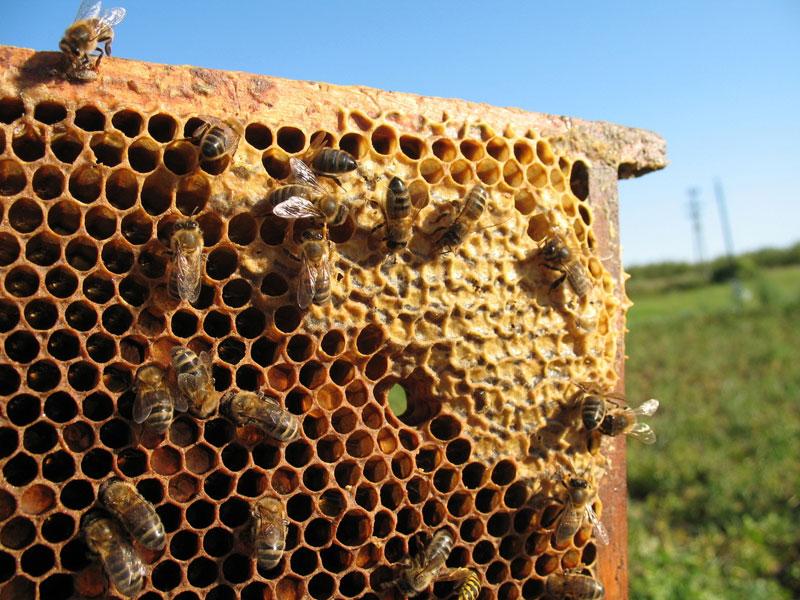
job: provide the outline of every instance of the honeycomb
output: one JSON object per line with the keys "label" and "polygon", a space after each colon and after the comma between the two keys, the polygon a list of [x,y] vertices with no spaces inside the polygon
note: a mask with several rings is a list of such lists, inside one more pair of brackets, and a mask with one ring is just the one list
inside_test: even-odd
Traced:
{"label": "honeycomb", "polygon": [[[464,102],[109,59],[96,82],[74,87],[53,74],[59,55],[0,47],[4,70],[0,79],[0,416],[0,598],[57,598],[114,596],[78,534],[80,516],[96,503],[99,485],[112,474],[132,482],[155,507],[167,531],[167,547],[160,553],[143,551],[149,574],[141,599],[378,598],[393,568],[423,536],[448,525],[457,538],[447,566],[473,568],[481,574],[481,598],[541,598],[549,574],[572,568],[624,570],[624,469],[621,440],[607,440],[592,454],[575,423],[571,381],[590,381],[612,388],[620,375],[625,301],[617,266],[615,181],[664,166],[663,142],[647,132]],[[204,421],[180,414],[164,439],[148,437],[131,418],[135,369],[151,360],[165,365],[175,344],[211,353],[216,390],[267,390],[302,421],[301,438],[278,445],[217,415]],[[297,252],[302,225],[261,213],[259,203],[289,176],[288,157],[303,155],[318,130],[359,161],[359,171],[343,176],[339,197],[352,206],[348,221],[333,229],[332,304],[302,312],[295,301],[299,267],[286,253]],[[567,548],[554,547],[551,537],[566,496],[553,474],[566,460],[599,484],[608,470],[616,488],[600,487],[623,508],[611,529],[616,557],[605,559],[586,523]],[[178,303],[166,293],[167,246],[173,223],[194,214],[203,230],[206,259],[203,288],[195,304]],[[282,496],[290,523],[285,557],[271,572],[258,571],[247,534],[249,506],[265,492]],[[417,213],[410,249],[387,261],[376,226],[389,180],[394,174],[405,180]],[[555,275],[537,261],[538,244],[554,230],[564,233],[592,278],[592,292],[581,300],[565,285],[550,291]],[[199,165],[196,147],[185,140],[202,115],[236,116],[245,132],[232,161]],[[436,229],[457,215],[458,200],[477,182],[489,190],[487,210],[463,244],[446,253],[435,252]],[[396,384],[407,392],[408,411],[395,416],[386,397]],[[455,584],[441,581],[432,587],[435,598],[451,595]],[[601,572],[609,597],[624,597],[613,586]]]}

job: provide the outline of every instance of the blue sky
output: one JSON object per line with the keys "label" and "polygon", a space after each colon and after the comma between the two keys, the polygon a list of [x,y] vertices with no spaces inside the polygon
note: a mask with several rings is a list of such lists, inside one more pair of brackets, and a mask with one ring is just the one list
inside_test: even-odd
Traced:
{"label": "blue sky", "polygon": [[[685,190],[700,187],[707,254],[719,255],[723,248],[712,185],[719,176],[727,196],[737,250],[786,245],[800,239],[800,150],[800,1],[794,0],[749,2],[688,0],[669,2],[616,1],[524,2],[426,1],[381,2],[377,0],[278,2],[262,0],[173,2],[145,0],[110,1],[128,8],[127,20],[117,28],[114,55],[149,61],[239,70],[291,78],[364,85],[420,94],[463,98],[535,111],[610,121],[653,130],[667,138],[671,164],[665,171],[620,183],[624,262],[629,265],[664,259],[688,260],[694,257]],[[0,1],[0,43],[42,49],[56,49],[63,30],[73,19],[78,3],[56,0]]]}

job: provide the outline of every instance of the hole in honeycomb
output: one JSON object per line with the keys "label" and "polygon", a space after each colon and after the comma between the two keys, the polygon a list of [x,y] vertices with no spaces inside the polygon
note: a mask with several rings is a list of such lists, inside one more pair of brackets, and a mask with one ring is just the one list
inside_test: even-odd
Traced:
{"label": "hole in honeycomb", "polygon": [[217,565],[211,560],[204,557],[200,557],[189,563],[186,574],[189,583],[193,586],[203,588],[209,586],[217,580],[218,576]]}
{"label": "hole in honeycomb", "polygon": [[447,493],[455,489],[458,481],[458,475],[455,469],[445,467],[436,471],[433,480],[434,487],[439,491],[443,493]]}
{"label": "hole in honeycomb", "polygon": [[491,474],[491,478],[494,483],[501,486],[509,484],[516,478],[516,467],[514,462],[510,460],[501,460],[494,467]]}
{"label": "hole in honeycomb", "polygon": [[0,365],[0,395],[8,395],[14,392],[19,388],[20,382],[20,377],[16,370],[7,365]]}
{"label": "hole in honeycomb", "polygon": [[484,530],[483,524],[479,519],[473,518],[469,518],[462,523],[460,529],[460,535],[461,539],[467,542],[474,542],[478,540],[483,536]]}
{"label": "hole in honeycomb", "polygon": [[89,238],[79,237],[70,241],[66,248],[65,254],[68,263],[74,268],[80,271],[86,271],[92,268],[97,263],[98,253],[96,245]]}
{"label": "hole in honeycomb", "polygon": [[5,97],[0,100],[0,122],[9,124],[25,115],[25,109],[24,104],[21,98]]}
{"label": "hole in honeycomb", "polygon": [[417,530],[420,526],[421,520],[420,513],[414,508],[407,507],[400,510],[398,514],[397,525],[397,530],[401,533],[406,534],[410,534]]}
{"label": "hole in honeycomb", "polygon": [[38,577],[46,573],[55,566],[55,554],[50,548],[44,545],[38,544],[26,550],[22,555],[20,563],[23,571],[31,576]]}
{"label": "hole in honeycomb", "polygon": [[36,536],[36,532],[35,528],[29,519],[22,517],[16,517],[5,524],[0,531],[0,543],[7,548],[16,550],[24,548],[31,544],[34,540]]}
{"label": "hole in honeycomb", "polygon": [[396,153],[397,141],[397,137],[394,129],[386,125],[381,125],[373,131],[371,138],[372,148],[378,153],[384,155],[390,155]]}
{"label": "hole in honeycomb", "polygon": [[59,122],[65,119],[67,115],[67,110],[62,104],[50,101],[42,101],[37,104],[34,110],[34,119],[45,124],[51,125]]}
{"label": "hole in honeycomb", "polygon": [[59,330],[50,335],[47,348],[49,354],[54,358],[65,361],[76,357],[80,350],[80,345],[78,337],[73,333],[67,330]]}
{"label": "hole in honeycomb", "polygon": [[475,506],[477,510],[483,513],[489,513],[495,510],[499,506],[500,500],[500,495],[497,490],[490,488],[482,488],[475,497]]}
{"label": "hole in honeycomb", "polygon": [[449,162],[455,159],[457,155],[457,151],[452,141],[447,138],[440,138],[433,143],[432,148],[433,154],[442,161]]}
{"label": "hole in honeycomb", "polygon": [[[196,333],[198,325],[198,318],[194,313],[187,311],[180,311],[173,314],[171,321],[171,329],[173,334],[178,337],[185,338],[191,337]],[[205,329],[208,333],[208,328]]]}
{"label": "hole in honeycomb", "polygon": [[360,477],[360,468],[354,461],[342,461],[336,465],[334,472],[334,476],[337,483],[341,488],[347,488],[356,484],[357,484]]}
{"label": "hole in honeycomb", "polygon": [[173,589],[179,585],[181,581],[181,569],[179,565],[173,561],[167,560],[159,564],[153,569],[151,577],[153,586],[158,590],[167,591]]}
{"label": "hole in honeycomb", "polygon": [[149,290],[145,283],[139,281],[135,276],[128,276],[120,282],[119,289],[120,296],[129,304],[133,306],[141,306],[146,300],[149,294]]}
{"label": "hole in honeycomb", "polygon": [[[109,176],[106,182],[106,197],[111,205],[120,210],[125,210],[133,206],[138,195],[139,186],[135,175],[126,169],[118,169]],[[125,230],[123,226],[123,235]]]}
{"label": "hole in honeycomb", "polygon": [[82,286],[84,295],[91,301],[98,304],[103,304],[109,301],[114,295],[115,291],[113,281],[103,278],[98,273],[94,273],[85,278]]}
{"label": "hole in honeycomb", "polygon": [[364,467],[364,474],[365,478],[374,483],[382,481],[388,474],[388,467],[384,459],[380,457],[371,457],[366,463]]}
{"label": "hole in honeycomb", "polygon": [[83,150],[83,145],[82,136],[77,132],[70,128],[66,128],[63,133],[56,134],[52,137],[50,145],[51,150],[58,160],[64,163],[73,164]]}
{"label": "hole in honeycomb", "polygon": [[[204,209],[211,195],[211,185],[209,179],[201,173],[198,173],[182,178],[177,185],[175,205],[183,215],[189,216]],[[205,227],[203,227],[205,235]]]}
{"label": "hole in honeycomb", "polygon": [[281,245],[285,237],[288,225],[287,220],[269,214],[263,221],[259,234],[264,243],[272,246]]}
{"label": "hole in honeycomb", "polygon": [[58,366],[51,361],[45,360],[40,360],[30,366],[27,373],[27,383],[29,387],[36,391],[43,392],[57,387],[60,381],[60,372]]}
{"label": "hole in honeycomb", "polygon": [[339,141],[339,148],[345,151],[357,160],[361,159],[367,154],[369,147],[367,141],[361,134],[351,132],[342,136]]}
{"label": "hole in honeycomb", "polygon": [[471,444],[466,439],[456,439],[449,443],[446,449],[446,457],[452,464],[459,465],[464,463],[470,458],[471,452]]}
{"label": "hole in honeycomb", "polygon": [[[223,575],[228,582],[236,584],[241,583],[251,578],[252,573],[251,566],[251,559],[240,554],[232,554],[223,562]],[[236,597],[233,591],[229,588],[225,588],[227,597],[234,598]]]}
{"label": "hole in honeycomb", "polygon": [[93,165],[87,165],[77,169],[71,174],[68,185],[70,194],[77,200],[86,204],[92,203],[98,199],[101,193],[103,184],[103,175],[101,169]]}
{"label": "hole in honeycomb", "polygon": [[294,491],[299,484],[297,473],[294,469],[286,468],[280,468],[273,473],[271,483],[273,489],[280,494],[288,494]]}
{"label": "hole in honeycomb", "polygon": [[506,183],[513,187],[518,187],[524,184],[525,180],[524,174],[519,164],[512,160],[505,163],[503,169],[503,177]]}
{"label": "hole in honeycomb", "polygon": [[231,308],[240,308],[249,302],[252,294],[252,289],[249,283],[243,279],[235,279],[225,284],[222,290],[222,298],[224,303]]}
{"label": "hole in honeycomb", "polygon": [[25,449],[34,454],[40,454],[48,451],[57,443],[57,436],[55,428],[51,425],[43,422],[39,422],[26,429],[23,436],[23,445]]}
{"label": "hole in honeycomb", "polygon": [[17,487],[26,485],[32,481],[36,476],[38,471],[37,465],[34,459],[28,455],[23,453],[18,453],[5,464],[3,468],[3,473],[7,482],[11,485]]}
{"label": "hole in honeycomb", "polygon": [[484,148],[480,141],[471,139],[466,139],[461,142],[459,147],[462,155],[469,161],[476,162],[483,158],[484,154]]}
{"label": "hole in honeycomb", "polygon": [[[326,546],[331,540],[333,536],[333,525],[328,519],[322,518],[317,518],[309,522],[308,526],[304,529],[303,534],[305,542],[310,545],[316,547]],[[341,531],[341,523],[339,528]],[[345,522],[343,518],[342,523]]]}
{"label": "hole in honeycomb", "polygon": [[147,457],[142,451],[135,449],[129,448],[121,451],[117,456],[117,466],[122,473],[128,477],[135,477],[143,474],[147,469]]}
{"label": "hole in honeycomb", "polygon": [[285,154],[282,150],[272,148],[264,152],[262,159],[262,164],[269,175],[273,178],[278,180],[287,178],[291,173],[287,158]]}
{"label": "hole in honeycomb", "polygon": [[142,131],[144,123],[143,117],[137,112],[130,110],[121,110],[114,114],[112,118],[112,126],[123,132],[128,138],[133,138],[139,135]]}
{"label": "hole in honeycomb", "polygon": [[65,186],[65,181],[61,171],[52,166],[44,165],[36,170],[33,176],[32,183],[32,187],[35,194],[40,198],[44,200],[51,200],[56,198],[62,194]]}
{"label": "hole in honeycomb", "polygon": [[59,483],[68,479],[74,475],[75,469],[74,459],[65,451],[59,450],[45,457],[42,466],[42,474],[45,478],[55,483]]}
{"label": "hole in honeycomb", "polygon": [[495,137],[486,142],[486,149],[490,156],[501,162],[507,160],[509,156],[509,149],[504,139],[500,137]]}
{"label": "hole in honeycomb", "polygon": [[75,520],[70,516],[63,513],[56,513],[51,515],[43,522],[41,530],[45,540],[51,543],[59,543],[71,538],[75,530]]}
{"label": "hole in honeycomb", "polygon": [[181,503],[187,502],[196,496],[200,487],[199,481],[194,477],[186,473],[182,473],[171,478],[169,482],[168,491],[170,498]]}
{"label": "hole in honeycomb", "polygon": [[228,338],[219,344],[217,352],[220,359],[230,364],[236,364],[241,361],[245,354],[245,344],[235,338]]}
{"label": "hole in honeycomb", "polygon": [[213,504],[205,500],[197,500],[188,507],[186,511],[186,518],[188,523],[195,529],[202,529],[212,524],[215,517],[215,510]]}
{"label": "hole in honeycomb", "polygon": [[191,172],[197,165],[197,152],[195,147],[191,142],[185,141],[175,141],[168,145],[164,152],[163,162],[165,167],[174,174],[179,175],[185,175]]}
{"label": "hole in honeycomb", "polygon": [[342,407],[336,411],[332,417],[332,425],[337,432],[341,434],[347,434],[354,430],[357,424],[357,416],[353,411],[346,407]]}
{"label": "hole in honeycomb", "polygon": [[230,240],[236,244],[245,246],[249,244],[255,239],[257,232],[257,226],[254,218],[246,213],[242,213],[233,217],[228,224],[228,236]]}
{"label": "hole in honeycomb", "polygon": [[500,177],[500,170],[497,162],[492,159],[486,158],[479,162],[476,168],[477,177],[486,185],[491,185],[497,182]]}
{"label": "hole in honeycomb", "polygon": [[83,479],[73,479],[64,486],[61,490],[61,503],[66,507],[75,510],[82,510],[94,502],[94,490],[91,483]]}
{"label": "hole in honeycomb", "polygon": [[345,546],[361,546],[369,538],[371,531],[371,525],[369,517],[362,510],[351,510],[344,515],[337,528],[336,535],[337,540]]}
{"label": "hole in honeycomb", "polygon": [[427,158],[422,161],[419,168],[421,177],[430,184],[436,184],[441,180],[444,175],[444,170],[441,162],[437,159],[431,158]]}
{"label": "hole in honeycomb", "polygon": [[34,128],[28,125],[22,125],[18,134],[16,131],[12,141],[12,149],[17,157],[26,162],[31,162],[42,158],[45,153],[45,144],[44,140]]}
{"label": "hole in honeycomb", "polygon": [[[320,459],[325,462],[332,463],[337,461],[344,454],[344,447],[342,443],[338,438],[331,436],[318,440],[317,447],[317,453]],[[343,463],[345,466],[347,463]]]}
{"label": "hole in honeycomb", "polygon": [[535,566],[536,573],[541,576],[546,576],[555,571],[559,565],[559,561],[558,557],[548,554],[543,554],[536,559]]}
{"label": "hole in honeycomb", "polygon": [[14,195],[20,193],[24,188],[26,184],[26,176],[21,166],[15,160],[6,159],[0,161],[0,195]]}
{"label": "hole in honeycomb", "polygon": [[446,508],[439,500],[430,499],[423,505],[423,509],[422,511],[424,523],[430,527],[435,527],[439,525],[444,521],[446,514]]}
{"label": "hole in honeycomb", "polygon": [[425,142],[419,138],[409,135],[402,135],[399,140],[400,151],[407,157],[413,160],[419,160],[426,152]]}
{"label": "hole in honeycomb", "polygon": [[101,110],[93,106],[85,106],[76,110],[74,121],[75,125],[86,131],[103,131],[105,124],[105,117]]}
{"label": "hole in honeycomb", "polygon": [[[157,474],[168,476],[173,475],[181,469],[181,457],[177,450],[166,446],[159,447],[152,453],[150,461],[151,467]],[[106,423],[101,430],[101,441],[103,430],[107,425]],[[129,431],[126,427],[126,434],[129,435]]]}
{"label": "hole in honeycomb", "polygon": [[[317,439],[326,433],[329,427],[327,419],[323,414],[308,414],[303,421],[303,429],[307,436],[312,439]],[[291,410],[294,414],[297,411]]]}
{"label": "hole in honeycomb", "polygon": [[175,505],[167,503],[156,507],[156,511],[167,533],[170,533],[177,530],[180,526],[181,522],[181,510]]}
{"label": "hole in honeycomb", "polygon": [[108,475],[112,468],[112,455],[106,450],[96,448],[89,451],[83,458],[81,462],[81,471],[90,478],[96,479],[100,479]]}
{"label": "hole in honeycomb", "polygon": [[287,462],[293,466],[300,468],[309,463],[313,455],[312,449],[308,443],[303,440],[298,440],[288,445],[285,450],[285,458]]}
{"label": "hole in honeycomb", "polygon": [[265,125],[258,123],[250,123],[245,130],[245,141],[258,150],[264,150],[272,144],[273,138],[272,131]]}
{"label": "hole in honeycomb", "polygon": [[63,438],[70,450],[74,452],[81,452],[89,448],[95,441],[94,433],[91,427],[86,422],[77,422],[69,425],[64,429]]}
{"label": "hole in honeycomb", "polygon": [[310,389],[315,389],[324,383],[327,375],[324,365],[316,361],[309,361],[302,366],[299,373],[299,379],[300,383]]}
{"label": "hole in honeycomb", "polygon": [[216,280],[220,280],[225,279],[232,275],[236,268],[238,263],[237,253],[234,249],[225,247],[215,248],[209,255],[206,267],[206,271],[210,277]]}
{"label": "hole in honeycomb", "polygon": [[368,511],[372,511],[377,506],[378,500],[378,495],[373,486],[367,485],[360,485],[356,490],[355,499],[357,504]]}
{"label": "hole in honeycomb", "polygon": [[249,339],[253,339],[259,336],[263,331],[266,325],[265,317],[263,312],[255,308],[251,307],[243,311],[236,316],[235,323],[237,332],[243,337]]}
{"label": "hole in honeycomb", "polygon": [[6,338],[4,345],[5,350],[8,357],[13,360],[22,363],[26,363],[31,361],[39,354],[39,343],[33,335],[27,332],[17,331]]}
{"label": "hole in honeycomb", "polygon": [[403,491],[400,484],[392,481],[390,481],[383,484],[380,491],[381,504],[386,508],[392,510],[396,509],[400,504],[403,498]]}
{"label": "hole in honeycomb", "polygon": [[6,266],[14,262],[18,257],[20,253],[20,249],[19,242],[10,233],[0,233],[0,266]]}
{"label": "hole in honeycomb", "polygon": [[163,143],[169,142],[174,138],[178,131],[178,124],[172,116],[162,113],[151,116],[148,122],[148,133],[156,140]]}
{"label": "hole in honeycomb", "polygon": [[132,169],[140,173],[148,173],[154,170],[158,165],[160,158],[160,150],[158,144],[150,138],[140,138],[131,144],[128,149],[128,161]]}
{"label": "hole in honeycomb", "polygon": [[274,318],[274,322],[277,329],[284,333],[293,333],[301,323],[302,315],[297,307],[290,305],[285,305],[280,307],[275,311]]}
{"label": "hole in honeycomb", "polygon": [[38,203],[30,199],[23,198],[14,202],[11,206],[8,212],[8,220],[12,228],[21,233],[29,233],[33,231],[41,225],[43,221],[43,216],[42,211]]}
{"label": "hole in honeycomb", "polygon": [[215,500],[220,500],[226,498],[231,492],[233,488],[233,478],[229,475],[220,470],[213,473],[205,478],[203,485],[205,493],[211,498]]}
{"label": "hole in honeycomb", "polygon": [[284,126],[279,129],[277,133],[277,140],[278,146],[288,153],[293,154],[301,151],[304,147],[306,142],[305,135],[301,130],[294,127]]}
{"label": "hole in honeycomb", "polygon": [[367,378],[373,381],[376,381],[382,377],[388,370],[388,358],[383,354],[376,354],[368,361],[365,367],[364,372]]}
{"label": "hole in honeycomb", "polygon": [[120,164],[123,158],[125,147],[125,141],[119,134],[113,133],[102,133],[92,136],[90,143],[90,148],[94,154],[96,163],[110,167],[114,167]]}
{"label": "hole in honeycomb", "polygon": [[536,153],[540,161],[546,165],[551,165],[555,163],[555,157],[549,144],[546,141],[542,140],[537,142],[536,149]]}
{"label": "hole in honeycomb", "polygon": [[518,481],[509,487],[504,494],[504,502],[507,507],[512,508],[519,508],[527,501],[528,495],[528,487],[524,482]]}
{"label": "hole in honeycomb", "polygon": [[296,374],[294,369],[289,365],[276,365],[267,370],[267,380],[271,388],[278,391],[285,391],[291,387],[296,381]]}
{"label": "hole in honeycomb", "polygon": [[141,200],[142,206],[147,213],[151,215],[159,215],[165,212],[169,207],[171,203],[174,190],[174,183],[171,176],[166,175],[163,171],[159,171],[148,176],[143,183],[141,194]]}
{"label": "hole in honeycomb", "polygon": [[64,423],[70,421],[77,413],[77,405],[75,401],[70,395],[65,392],[55,392],[49,396],[45,402],[44,409],[45,415],[50,419],[58,423]]}
{"label": "hole in honeycomb", "polygon": [[5,410],[8,420],[13,424],[17,426],[24,426],[29,424],[36,420],[41,414],[41,409],[39,399],[34,396],[27,394],[21,394],[9,400]]}
{"label": "hole in honeycomb", "polygon": [[303,334],[299,334],[291,337],[286,347],[287,356],[292,360],[296,362],[302,362],[310,358],[313,352],[313,340],[308,336]]}
{"label": "hole in honeycomb", "polygon": [[587,225],[591,225],[592,221],[591,211],[584,205],[580,205],[578,208],[579,214],[583,222]]}
{"label": "hole in honeycomb", "polygon": [[[211,311],[204,317],[203,327],[204,331],[210,336],[216,338],[221,338],[227,336],[231,331],[232,326],[229,316],[221,312],[215,311]],[[181,337],[190,337],[196,332],[198,323],[197,316],[193,313],[185,311],[174,314],[172,324],[173,332]],[[180,317],[177,321],[175,317]]]}
{"label": "hole in honeycomb", "polygon": [[291,554],[291,568],[294,573],[304,576],[311,574],[318,568],[318,558],[316,553],[306,548],[299,548]]}
{"label": "hole in honeycomb", "polygon": [[528,182],[538,188],[544,187],[548,182],[547,172],[539,163],[533,163],[528,169],[526,175]]}
{"label": "hole in honeycomb", "polygon": [[468,184],[473,178],[472,167],[470,163],[460,159],[453,162],[450,166],[450,172],[451,176],[456,183],[462,185]]}

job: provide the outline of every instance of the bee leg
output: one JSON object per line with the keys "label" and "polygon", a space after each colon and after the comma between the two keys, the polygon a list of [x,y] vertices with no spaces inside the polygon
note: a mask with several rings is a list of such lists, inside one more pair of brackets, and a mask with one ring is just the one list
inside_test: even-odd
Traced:
{"label": "bee leg", "polygon": [[386,223],[385,221],[378,224],[371,229],[370,233],[373,234],[378,230],[386,225]]}
{"label": "bee leg", "polygon": [[566,274],[564,274],[553,282],[550,286],[551,291],[557,288],[563,283],[566,278]]}
{"label": "bee leg", "polygon": [[101,39],[97,41],[104,44],[104,48],[106,56],[111,56],[111,45],[113,38],[114,37],[108,37],[106,38],[101,38]]}
{"label": "bee leg", "polygon": [[301,258],[297,256],[287,249],[284,249],[284,252],[291,258],[298,262],[302,262],[302,258]]}

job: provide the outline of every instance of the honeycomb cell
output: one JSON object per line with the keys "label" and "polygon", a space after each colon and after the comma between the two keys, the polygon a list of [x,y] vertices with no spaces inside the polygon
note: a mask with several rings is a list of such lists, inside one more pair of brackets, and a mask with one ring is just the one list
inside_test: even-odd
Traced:
{"label": "honeycomb cell", "polygon": [[369,359],[364,369],[364,373],[367,378],[372,381],[376,381],[385,375],[389,367],[389,361],[385,354],[376,354]]}
{"label": "honeycomb cell", "polygon": [[454,182],[460,185],[468,185],[474,178],[472,165],[467,161],[459,159],[454,161],[450,166],[449,169],[450,174]]}
{"label": "honeycomb cell", "polygon": [[142,173],[148,173],[154,170],[157,166],[160,160],[160,146],[153,140],[146,137],[142,137],[133,142],[128,148],[128,162],[133,170]]}
{"label": "honeycomb cell", "polygon": [[[343,135],[339,141],[339,148],[347,152],[358,161],[364,158],[369,150],[369,144],[362,134],[351,132]],[[381,144],[382,143],[379,139],[377,143]]]}
{"label": "honeycomb cell", "polygon": [[442,164],[438,159],[432,158],[426,158],[420,163],[419,170],[420,174],[427,183],[433,185],[437,184],[444,177],[444,168]]}
{"label": "honeycomb cell", "polygon": [[179,528],[181,521],[181,510],[176,506],[169,503],[165,503],[156,507],[156,511],[165,529],[166,533],[171,533],[175,531]]}
{"label": "honeycomb cell", "polygon": [[281,149],[271,148],[264,152],[262,156],[262,163],[267,173],[273,178],[278,180],[287,178],[290,174],[290,170],[288,162],[288,158]]}
{"label": "honeycomb cell", "polygon": [[8,233],[0,233],[0,266],[7,266],[14,262],[20,255],[20,245],[15,237]]}
{"label": "honeycomb cell", "polygon": [[20,563],[23,571],[28,574],[37,577],[42,576],[55,566],[55,555],[52,549],[42,544],[37,544],[28,549],[22,554]]}
{"label": "honeycomb cell", "polygon": [[33,200],[25,198],[20,198],[13,203],[8,211],[8,219],[9,223],[13,229],[20,233],[29,233],[37,229],[43,223],[43,215],[42,210],[39,204]]}
{"label": "honeycomb cell", "polygon": [[245,129],[245,141],[258,150],[264,150],[272,144],[273,140],[273,134],[270,128],[260,123],[249,123]]}
{"label": "honeycomb cell", "polygon": [[90,141],[89,146],[94,155],[96,163],[110,167],[114,167],[120,164],[122,161],[126,144],[124,139],[120,134],[113,132],[101,133],[93,135]]}
{"label": "honeycomb cell", "polygon": [[52,394],[47,397],[44,406],[44,415],[56,423],[66,423],[75,417],[77,413],[77,405],[75,401],[68,393],[59,391]]}
{"label": "honeycomb cell", "polygon": [[122,211],[131,208],[134,204],[138,196],[139,190],[139,184],[136,175],[127,169],[122,168],[114,171],[109,175],[106,181],[105,192],[106,199],[115,208]]}
{"label": "honeycomb cell", "polygon": [[429,527],[435,527],[443,523],[446,516],[446,507],[439,501],[434,499],[430,499],[423,504],[422,514],[424,523]]}
{"label": "honeycomb cell", "polygon": [[81,154],[83,150],[84,144],[82,135],[73,129],[67,127],[61,132],[53,135],[51,141],[50,148],[55,157],[63,163],[70,164],[74,163]]}
{"label": "honeycomb cell", "polygon": [[40,281],[39,276],[36,271],[29,267],[23,266],[12,268],[6,275],[5,280],[5,289],[12,295],[18,297],[27,297],[32,295],[37,291]]}
{"label": "honeycomb cell", "polygon": [[36,530],[33,524],[29,519],[22,517],[15,517],[4,524],[0,530],[0,544],[9,549],[17,550],[28,547],[34,540],[36,536]]}
{"label": "honeycomb cell", "polygon": [[80,167],[73,171],[69,179],[68,187],[69,191],[73,198],[85,204],[89,204],[94,202],[99,198],[103,188],[103,172],[99,167],[89,164]]}
{"label": "honeycomb cell", "polygon": [[25,187],[27,183],[26,176],[20,164],[16,161],[12,159],[2,159],[0,162],[0,195],[5,196],[11,196],[20,193]]}
{"label": "honeycomb cell", "polygon": [[38,422],[25,429],[23,436],[23,447],[29,452],[33,454],[41,454],[46,452],[53,448],[57,441],[57,434],[55,428],[47,422]]}
{"label": "honeycomb cell", "polygon": [[426,154],[427,150],[425,142],[421,139],[415,136],[409,135],[402,135],[399,139],[399,147],[404,156],[412,160],[418,160]]}

